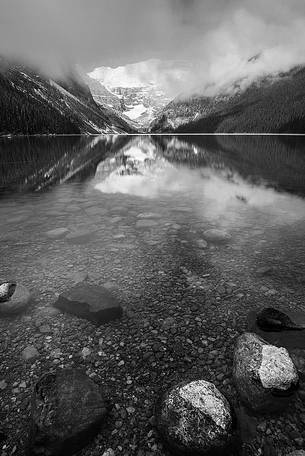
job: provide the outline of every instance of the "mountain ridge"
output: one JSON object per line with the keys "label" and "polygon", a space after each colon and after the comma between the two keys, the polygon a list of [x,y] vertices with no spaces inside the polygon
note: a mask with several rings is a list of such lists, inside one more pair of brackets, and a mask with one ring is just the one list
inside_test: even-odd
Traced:
{"label": "mountain ridge", "polygon": [[172,101],[150,125],[150,132],[155,133],[162,132],[183,133],[305,133],[305,67],[298,66],[285,73],[280,73],[274,77],[268,76],[259,78],[243,90],[237,88],[236,93],[221,93],[216,97],[193,96],[186,100],[176,99]]}
{"label": "mountain ridge", "polygon": [[51,79],[39,72],[22,64],[1,59],[0,64],[0,135],[21,134],[86,134],[131,133],[137,130],[115,112],[103,106],[98,105],[93,99],[90,89],[74,71],[59,79]]}

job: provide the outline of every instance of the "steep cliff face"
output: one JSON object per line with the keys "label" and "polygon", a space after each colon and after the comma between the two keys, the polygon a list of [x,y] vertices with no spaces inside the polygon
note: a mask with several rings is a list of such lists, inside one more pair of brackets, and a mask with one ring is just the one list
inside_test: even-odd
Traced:
{"label": "steep cliff face", "polygon": [[99,105],[95,102],[89,89],[82,79],[72,72],[60,80],[50,79],[34,70],[19,64],[8,62],[1,58],[0,63],[0,134],[87,134],[133,132],[134,128],[114,111]]}

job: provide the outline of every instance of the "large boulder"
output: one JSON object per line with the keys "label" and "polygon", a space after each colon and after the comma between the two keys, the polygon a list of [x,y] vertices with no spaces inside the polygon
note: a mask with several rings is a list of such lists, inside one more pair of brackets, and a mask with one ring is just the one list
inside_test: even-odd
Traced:
{"label": "large boulder", "polygon": [[160,402],[157,412],[158,428],[166,444],[174,454],[185,455],[196,455],[200,456],[215,455],[229,455],[228,451],[232,448],[233,436],[233,428],[231,410],[230,406],[227,400],[213,384],[203,380],[199,380],[186,383],[178,384],[166,393]]}
{"label": "large boulder", "polygon": [[32,296],[30,292],[23,284],[17,283],[15,287],[12,295],[10,295],[9,299],[5,301],[0,301],[0,314],[5,314],[9,315],[12,314],[16,314],[25,310],[32,300]]}
{"label": "large boulder", "polygon": [[107,412],[106,406],[99,387],[82,371],[75,369],[63,369],[54,374],[50,373],[41,378],[35,386],[32,401],[32,426],[29,443],[28,454],[32,456],[36,455],[45,456],[70,456],[87,445],[100,429]]}
{"label": "large boulder", "polygon": [[81,317],[99,324],[105,323],[120,317],[122,316],[122,309],[118,300],[114,297],[110,291],[103,287],[83,282],[75,285],[75,286],[61,294],[54,306],[62,311]]}
{"label": "large boulder", "polygon": [[298,321],[298,318],[295,319],[287,314],[277,309],[269,307],[270,308],[265,308],[257,314],[257,324],[259,328],[265,331],[271,331],[294,330],[301,330],[305,329],[304,314],[303,317],[303,321]]}
{"label": "large boulder", "polygon": [[257,412],[264,411],[269,412],[274,411],[285,406],[287,398],[296,390],[299,380],[297,370],[287,350],[283,347],[279,348],[270,344],[255,334],[251,333],[245,333],[238,338],[234,354],[233,373],[234,380],[239,394],[242,401],[248,407]]}

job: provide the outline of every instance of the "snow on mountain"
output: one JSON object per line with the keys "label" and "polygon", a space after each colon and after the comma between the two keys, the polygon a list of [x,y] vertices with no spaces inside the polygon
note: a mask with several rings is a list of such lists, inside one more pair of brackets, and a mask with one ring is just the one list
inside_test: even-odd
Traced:
{"label": "snow on mountain", "polygon": [[[122,66],[115,68],[105,67],[97,68],[87,75],[92,79],[99,82],[101,86],[105,87],[112,95],[116,96],[118,101],[126,108],[122,112],[130,119],[145,127],[149,124],[158,113],[169,103],[172,98],[167,89],[168,81],[178,81],[182,76],[183,71],[178,69],[170,62],[162,62],[153,59],[146,61]],[[105,100],[107,105],[110,106],[109,102]]]}

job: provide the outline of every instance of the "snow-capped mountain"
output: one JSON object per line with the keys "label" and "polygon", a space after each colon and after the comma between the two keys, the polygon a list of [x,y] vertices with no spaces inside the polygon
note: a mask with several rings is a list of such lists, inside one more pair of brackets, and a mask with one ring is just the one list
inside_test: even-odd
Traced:
{"label": "snow-capped mountain", "polygon": [[[95,70],[88,74],[91,78],[99,82],[102,87],[106,88],[106,90],[116,97],[116,103],[109,97],[102,100],[110,107],[114,107],[114,104],[123,106],[123,113],[130,119],[136,122],[142,126],[147,126],[162,109],[169,103],[171,99],[166,93],[158,76],[156,69],[156,62],[152,60],[153,61],[141,62],[115,68],[105,67],[96,68]],[[94,90],[93,95],[96,101],[98,101]]]}

